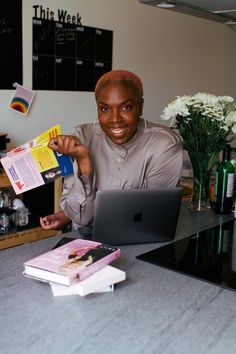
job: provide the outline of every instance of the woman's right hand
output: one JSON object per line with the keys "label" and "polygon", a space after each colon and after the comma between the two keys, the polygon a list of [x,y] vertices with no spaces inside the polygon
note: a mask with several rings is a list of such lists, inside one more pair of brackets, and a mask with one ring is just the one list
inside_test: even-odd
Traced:
{"label": "woman's right hand", "polygon": [[45,216],[46,217],[41,217],[40,220],[41,227],[45,230],[60,230],[71,222],[71,219],[65,215],[63,211],[62,211],[57,212],[57,213]]}

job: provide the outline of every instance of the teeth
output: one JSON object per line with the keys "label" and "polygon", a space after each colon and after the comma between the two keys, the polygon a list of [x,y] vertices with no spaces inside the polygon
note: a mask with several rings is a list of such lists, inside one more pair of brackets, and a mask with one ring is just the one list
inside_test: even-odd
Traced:
{"label": "teeth", "polygon": [[124,128],[114,128],[116,129],[111,129],[112,133],[115,134],[119,135],[123,133],[125,130]]}

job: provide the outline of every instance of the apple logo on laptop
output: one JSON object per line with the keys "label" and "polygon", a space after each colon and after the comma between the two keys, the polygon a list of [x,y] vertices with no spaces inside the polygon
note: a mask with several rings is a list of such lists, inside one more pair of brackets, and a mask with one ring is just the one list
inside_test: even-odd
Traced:
{"label": "apple logo on laptop", "polygon": [[137,212],[139,213],[134,214],[133,218],[134,222],[141,222],[142,220],[143,215],[141,211]]}

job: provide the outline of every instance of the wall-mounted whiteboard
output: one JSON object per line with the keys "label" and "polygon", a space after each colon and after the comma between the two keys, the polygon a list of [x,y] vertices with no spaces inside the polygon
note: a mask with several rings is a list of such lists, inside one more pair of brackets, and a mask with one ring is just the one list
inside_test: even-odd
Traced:
{"label": "wall-mounted whiteboard", "polygon": [[0,65],[0,89],[15,89],[12,84],[16,82],[22,85],[22,17],[22,0],[11,0],[9,1],[2,1],[0,7],[0,42],[1,46]]}
{"label": "wall-mounted whiteboard", "polygon": [[44,90],[81,91],[94,91],[95,84],[100,76],[112,69],[112,47],[113,31],[97,28],[85,26],[81,26],[49,20],[33,19],[33,89]]}

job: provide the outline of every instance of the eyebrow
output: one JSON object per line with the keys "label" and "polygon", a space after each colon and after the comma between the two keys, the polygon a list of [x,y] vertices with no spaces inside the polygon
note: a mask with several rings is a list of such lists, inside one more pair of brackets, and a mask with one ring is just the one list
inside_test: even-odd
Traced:
{"label": "eyebrow", "polygon": [[[135,100],[133,99],[128,99],[128,100],[121,102],[120,105],[123,105],[129,103],[135,103]],[[109,104],[102,101],[98,101],[97,103],[99,104],[108,105],[109,105]]]}

